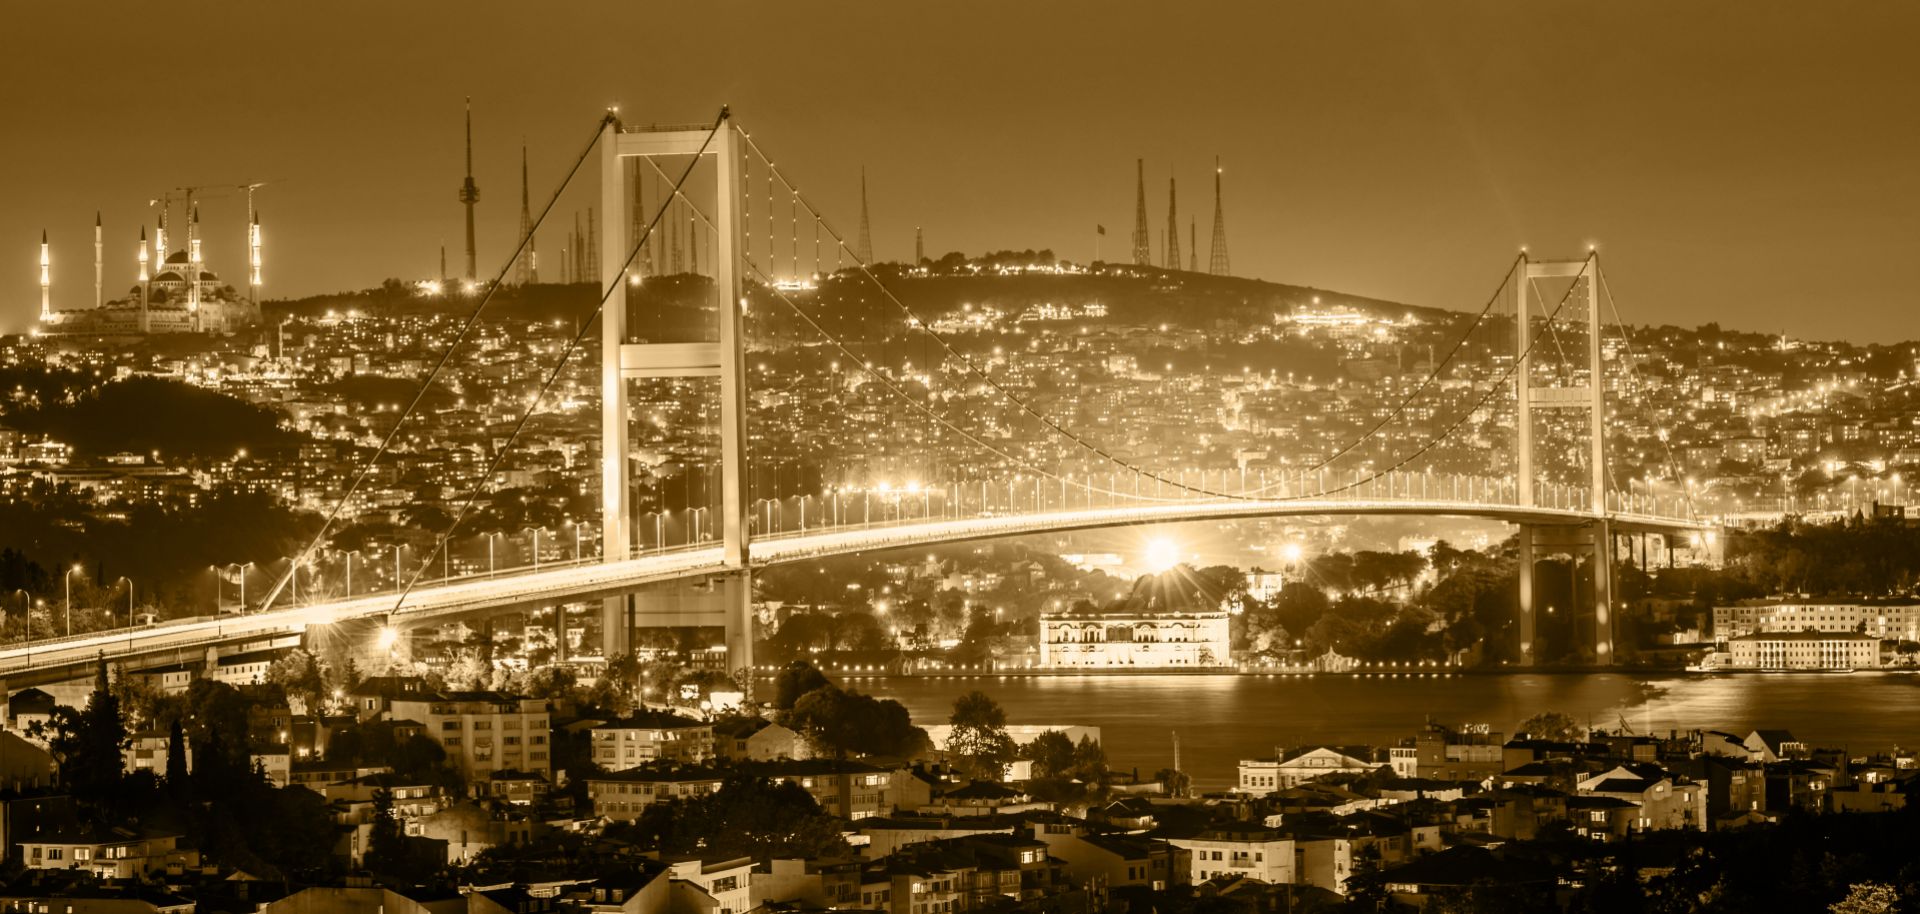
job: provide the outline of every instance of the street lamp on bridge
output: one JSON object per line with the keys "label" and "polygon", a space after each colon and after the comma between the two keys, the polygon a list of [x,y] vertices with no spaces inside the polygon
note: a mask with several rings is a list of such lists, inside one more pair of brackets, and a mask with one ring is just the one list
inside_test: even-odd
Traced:
{"label": "street lamp on bridge", "polygon": [[63,581],[65,588],[65,600],[64,609],[66,634],[69,638],[72,634],[71,617],[71,575],[78,573],[83,569],[81,565],[75,563],[63,576]]}

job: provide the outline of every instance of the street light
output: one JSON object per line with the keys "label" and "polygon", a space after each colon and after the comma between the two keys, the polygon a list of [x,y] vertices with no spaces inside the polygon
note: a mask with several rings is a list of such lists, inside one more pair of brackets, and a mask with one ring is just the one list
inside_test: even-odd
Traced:
{"label": "street light", "polygon": [[69,638],[72,634],[71,619],[71,575],[80,572],[83,568],[78,564],[74,564],[63,576],[63,582],[65,586],[65,604],[64,609],[66,634]]}
{"label": "street light", "polygon": [[495,543],[496,539],[504,535],[499,532],[485,534],[487,543],[489,568],[488,574],[490,578],[495,575]]}
{"label": "street light", "polygon": [[253,561],[243,563],[231,563],[228,567],[237,569],[239,576],[239,603],[237,609],[238,614],[245,614],[247,607],[245,589],[247,570],[254,566]]}
{"label": "street light", "polygon": [[350,599],[353,595],[352,582],[353,558],[359,554],[357,550],[350,550],[345,553],[346,562],[345,575],[345,596]]}
{"label": "street light", "polygon": [[534,571],[538,572],[540,559],[539,542],[541,529],[538,527],[531,528],[532,538],[532,566]]}

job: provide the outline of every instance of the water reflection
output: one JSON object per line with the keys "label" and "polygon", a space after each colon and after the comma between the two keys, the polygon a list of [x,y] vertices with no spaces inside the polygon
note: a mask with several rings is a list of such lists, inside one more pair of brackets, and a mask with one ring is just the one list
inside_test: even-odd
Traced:
{"label": "water reflection", "polygon": [[1612,730],[1624,724],[1636,732],[1708,728],[1743,732],[1760,727],[1786,728],[1806,742],[1863,751],[1920,743],[1920,679],[1910,674],[1769,674],[1736,676],[1527,673],[1443,678],[1198,675],[1079,675],[1035,677],[878,678],[850,683],[857,688],[902,701],[919,723],[946,722],[954,696],[976,688],[998,699],[1017,724],[1083,724],[1100,726],[1113,764],[1149,773],[1172,763],[1174,731],[1178,731],[1184,766],[1204,790],[1230,786],[1238,759],[1272,754],[1275,747],[1311,743],[1390,744],[1416,731],[1428,717],[1444,723],[1482,722],[1509,734],[1518,722],[1541,710],[1558,710],[1590,725]]}

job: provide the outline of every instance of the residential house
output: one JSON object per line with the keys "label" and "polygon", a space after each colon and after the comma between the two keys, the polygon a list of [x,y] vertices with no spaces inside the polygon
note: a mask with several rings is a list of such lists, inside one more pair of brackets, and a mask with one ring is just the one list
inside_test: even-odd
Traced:
{"label": "residential house", "polygon": [[1280,829],[1241,823],[1207,829],[1193,838],[1173,838],[1170,842],[1190,853],[1190,883],[1200,883],[1221,875],[1245,876],[1273,884],[1294,882],[1295,866],[1294,840]]}
{"label": "residential house", "polygon": [[605,722],[593,727],[591,733],[594,761],[605,770],[618,771],[658,761],[692,764],[710,761],[714,756],[714,730],[711,724],[660,711],[641,711],[623,719]]}

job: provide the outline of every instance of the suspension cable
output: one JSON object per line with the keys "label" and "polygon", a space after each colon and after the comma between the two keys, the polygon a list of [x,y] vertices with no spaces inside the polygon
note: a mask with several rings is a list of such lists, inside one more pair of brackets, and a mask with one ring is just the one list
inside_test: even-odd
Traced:
{"label": "suspension cable", "polygon": [[267,610],[303,564],[309,561],[343,510],[347,506],[378,462],[390,449],[407,419],[415,413],[434,383],[473,328],[503,283],[506,275],[522,255],[598,142],[605,125],[615,119],[610,110],[597,122],[592,136],[529,228],[488,286],[484,295],[467,316],[406,407],[375,451],[360,468],[349,487],[326,516],[321,526],[284,575],[273,586],[263,600],[261,611]]}
{"label": "suspension cable", "polygon": [[[484,473],[469,492],[459,511],[436,542],[435,548],[415,569],[414,573],[396,596],[394,607],[388,614],[398,613],[425,571],[439,554],[490,483],[495,473],[547,395],[574,353],[602,315],[614,291],[621,288],[638,255],[665,214],[667,201],[658,201],[656,211],[642,235],[632,244],[616,274],[611,278],[592,313],[580,323],[580,327],[563,350],[532,400],[521,414],[508,438],[499,447]],[[723,107],[698,151],[694,153],[673,189],[675,197],[730,116],[728,109]]]}

